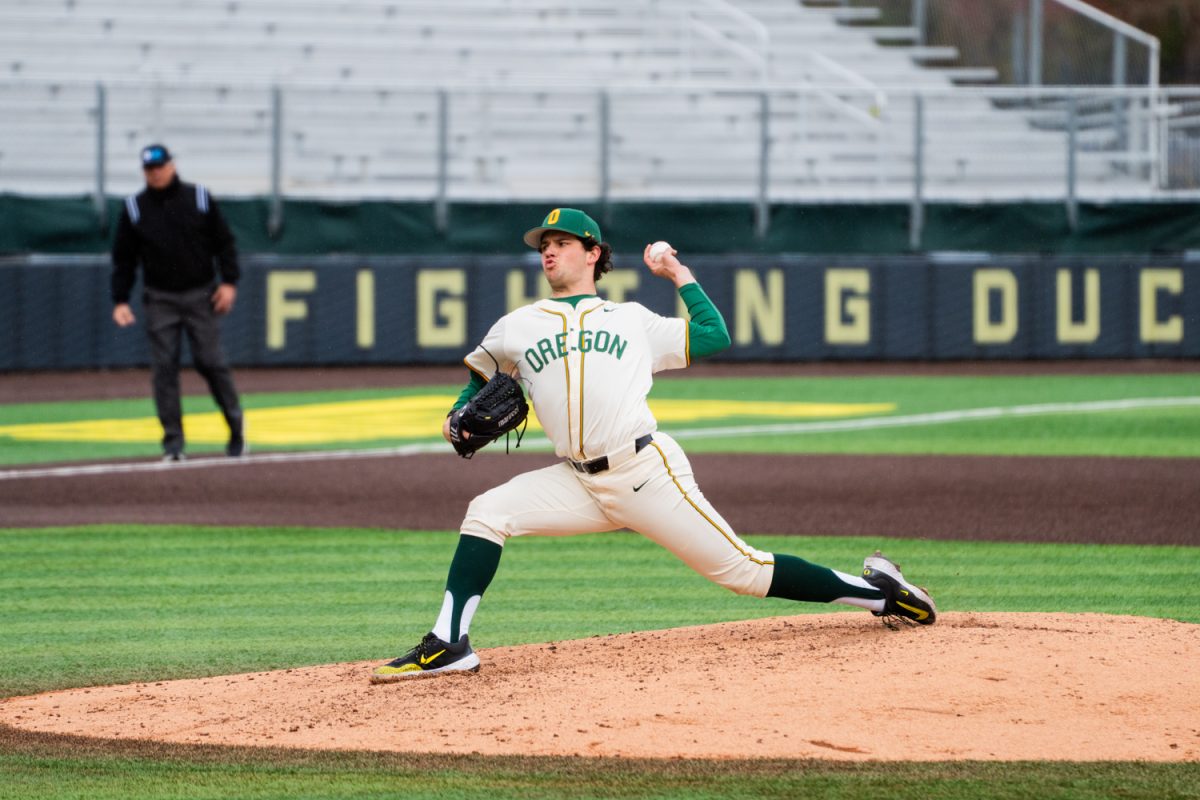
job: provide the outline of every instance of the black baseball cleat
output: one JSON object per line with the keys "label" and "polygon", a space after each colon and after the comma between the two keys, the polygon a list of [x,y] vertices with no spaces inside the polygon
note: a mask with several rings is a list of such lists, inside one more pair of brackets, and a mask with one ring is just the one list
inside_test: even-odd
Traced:
{"label": "black baseball cleat", "polygon": [[885,605],[883,611],[871,613],[883,618],[885,626],[895,628],[893,621],[899,621],[910,624],[932,625],[936,619],[936,606],[927,591],[906,581],[899,566],[877,551],[863,561],[863,579],[882,591],[885,597]]}
{"label": "black baseball cleat", "polygon": [[244,435],[245,431],[244,418],[239,414],[230,423],[230,436],[226,445],[225,452],[227,457],[236,458],[240,457],[249,451]]}
{"label": "black baseball cleat", "polygon": [[442,640],[430,631],[417,646],[404,655],[373,670],[370,679],[370,683],[388,683],[415,677],[424,677],[454,671],[478,672],[481,661],[470,646],[468,636],[463,635],[457,644],[451,644]]}
{"label": "black baseball cleat", "polygon": [[230,438],[226,445],[225,452],[227,457],[238,458],[246,454],[248,450],[246,443],[242,435],[238,434]]}

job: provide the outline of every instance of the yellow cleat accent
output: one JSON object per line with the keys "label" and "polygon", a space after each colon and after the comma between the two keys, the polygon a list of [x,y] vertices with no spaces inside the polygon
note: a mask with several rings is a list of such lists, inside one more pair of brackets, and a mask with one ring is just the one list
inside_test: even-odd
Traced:
{"label": "yellow cleat accent", "polygon": [[[916,621],[925,621],[929,616],[929,612],[925,610],[897,601],[895,604],[911,612],[916,615]],[[908,594],[906,591],[904,594]]]}
{"label": "yellow cleat accent", "polygon": [[387,675],[404,674],[414,672],[419,672],[423,671],[420,666],[413,664],[407,664],[401,667],[382,666],[375,669],[373,674],[380,675]]}

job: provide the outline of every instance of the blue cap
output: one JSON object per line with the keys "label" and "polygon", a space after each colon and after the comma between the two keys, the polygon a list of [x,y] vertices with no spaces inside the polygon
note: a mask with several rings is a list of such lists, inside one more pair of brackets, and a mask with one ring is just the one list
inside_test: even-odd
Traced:
{"label": "blue cap", "polygon": [[157,144],[153,144],[143,148],[141,152],[141,160],[143,168],[158,167],[171,161],[172,157],[165,145]]}

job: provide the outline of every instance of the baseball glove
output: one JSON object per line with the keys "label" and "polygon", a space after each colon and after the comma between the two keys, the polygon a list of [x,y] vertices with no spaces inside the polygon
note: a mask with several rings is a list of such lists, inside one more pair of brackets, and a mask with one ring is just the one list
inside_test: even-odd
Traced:
{"label": "baseball glove", "polygon": [[[469,459],[479,450],[527,421],[529,407],[519,383],[513,377],[498,371],[467,404],[450,414],[449,429],[452,443],[459,456]],[[520,443],[523,432],[518,434],[517,447]]]}

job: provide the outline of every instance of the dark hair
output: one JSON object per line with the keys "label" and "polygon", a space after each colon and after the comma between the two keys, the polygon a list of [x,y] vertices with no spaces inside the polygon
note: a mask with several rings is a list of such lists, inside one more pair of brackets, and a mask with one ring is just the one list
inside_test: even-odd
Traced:
{"label": "dark hair", "polygon": [[599,247],[601,251],[600,256],[594,267],[594,281],[599,281],[603,275],[613,269],[612,256],[612,248],[609,243],[601,242],[597,242],[593,237],[584,237],[580,239],[585,249],[590,251],[592,248]]}

